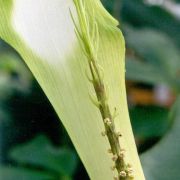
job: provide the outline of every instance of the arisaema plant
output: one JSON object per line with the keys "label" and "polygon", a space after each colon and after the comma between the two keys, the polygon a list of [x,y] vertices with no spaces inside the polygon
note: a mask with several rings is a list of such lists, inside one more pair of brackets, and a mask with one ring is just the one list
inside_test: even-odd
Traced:
{"label": "arisaema plant", "polygon": [[144,178],[137,152],[129,119],[126,99],[125,82],[125,65],[124,61],[125,49],[123,36],[118,28],[118,22],[109,15],[102,6],[99,0],[35,0],[30,0],[26,1],[20,0],[0,0],[0,37],[12,46],[21,55],[39,83],[60,118],[68,133],[80,157],[84,164],[91,179],[99,180],[122,179],[130,179],[143,180]]}

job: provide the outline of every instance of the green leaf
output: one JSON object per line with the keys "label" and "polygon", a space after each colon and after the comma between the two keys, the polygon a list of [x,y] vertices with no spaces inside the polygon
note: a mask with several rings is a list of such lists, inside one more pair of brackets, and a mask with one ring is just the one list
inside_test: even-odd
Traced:
{"label": "green leaf", "polygon": [[0,85],[0,97],[1,99],[5,98],[13,93],[14,90],[24,93],[29,91],[27,90],[29,90],[32,78],[32,77],[28,70],[27,72],[25,65],[24,64],[18,56],[14,53],[6,52],[2,52],[4,53],[0,53],[0,68],[1,72]]}
{"label": "green leaf", "polygon": [[180,150],[179,152],[180,146],[179,140],[180,138],[180,109],[180,98],[178,98],[174,107],[173,114],[174,122],[171,128],[171,129],[163,139],[156,145],[150,150],[143,154],[142,153],[141,159],[145,173],[146,179],[149,180],[163,180],[176,179],[180,179],[179,169],[180,163]]}
{"label": "green leaf", "polygon": [[77,160],[76,156],[71,150],[64,148],[58,149],[54,147],[53,148],[47,138],[43,136],[40,136],[36,138],[33,141],[15,148],[11,151],[10,156],[12,159],[21,164],[28,164],[32,166],[39,166],[47,169],[57,173],[61,175],[71,175],[73,174],[77,164]]}
{"label": "green leaf", "polygon": [[134,26],[134,27],[147,28],[152,28],[158,31],[164,32],[171,38],[172,38],[175,43],[180,47],[180,32],[179,34],[180,28],[180,23],[179,19],[176,18],[170,13],[164,9],[158,6],[150,6],[146,4],[144,0],[123,0],[122,3],[121,16],[122,20]]}
{"label": "green leaf", "polygon": [[145,61],[150,63],[158,68],[159,68],[160,72],[167,71],[165,72],[169,75],[174,76],[180,66],[179,55],[180,55],[178,50],[176,47],[169,38],[165,35],[159,32],[157,32],[153,30],[148,29],[145,29],[141,30],[133,30],[128,32],[127,39],[128,45],[134,49],[140,56],[144,58]]}
{"label": "green leaf", "polygon": [[[176,86],[177,76],[179,72],[180,62],[179,58],[180,56],[178,49],[176,47],[169,38],[165,35],[161,33],[148,29],[145,29],[141,30],[129,30],[127,34],[127,42],[128,46],[134,49],[137,55],[147,63],[147,69],[144,65],[144,67],[147,71],[147,73],[150,71],[156,74],[153,75],[157,75],[157,81],[159,82],[163,80],[167,84],[174,88],[178,88]],[[152,74],[151,75],[153,80],[155,81]],[[143,64],[144,63],[139,63],[139,65]],[[137,67],[137,62],[136,64],[134,63]],[[147,76],[146,74],[145,72],[145,76]],[[144,72],[143,70],[142,75]]]}
{"label": "green leaf", "polygon": [[138,106],[130,108],[130,114],[131,120],[136,137],[141,139],[145,138],[149,138],[160,137],[164,135],[169,126],[169,122],[167,117],[168,115],[168,110],[165,108],[160,107],[156,106]]}
{"label": "green leaf", "polygon": [[148,63],[139,61],[131,58],[128,58],[126,61],[126,79],[131,80],[147,83],[153,84],[166,83],[166,81],[157,68],[152,65]]}
{"label": "green leaf", "polygon": [[49,174],[41,171],[27,169],[27,168],[14,167],[10,167],[0,166],[0,179],[3,180],[16,180],[14,179],[21,180],[33,180],[31,179],[36,180],[55,180],[56,178]]}
{"label": "green leaf", "polygon": [[[110,147],[108,140],[102,137],[101,133],[104,129],[103,121],[99,111],[90,100],[89,94],[94,94],[94,90],[92,85],[88,80],[85,72],[89,72],[87,60],[81,48],[74,31],[74,26],[69,11],[70,8],[76,20],[76,12],[72,0],[62,1],[56,0],[48,1],[35,0],[25,1],[19,0],[15,1],[9,0],[0,0],[0,36],[14,47],[21,55],[36,78],[52,104],[69,134],[88,172],[91,179],[102,179],[107,180],[112,179],[116,172],[112,172],[110,168],[113,164],[111,157],[107,152]],[[98,54],[98,63],[102,67],[104,76],[104,82],[107,84],[109,93],[109,103],[112,112],[116,108],[119,114],[115,122],[116,129],[122,133],[121,143],[122,147],[126,149],[126,161],[133,165],[135,179],[142,180],[144,179],[135,144],[128,114],[127,101],[126,101],[124,60],[125,50],[123,36],[117,27],[118,23],[104,10],[99,0],[85,0],[86,13],[90,18],[94,14],[99,29],[100,39]],[[92,25],[92,19],[91,20],[89,27]]]}

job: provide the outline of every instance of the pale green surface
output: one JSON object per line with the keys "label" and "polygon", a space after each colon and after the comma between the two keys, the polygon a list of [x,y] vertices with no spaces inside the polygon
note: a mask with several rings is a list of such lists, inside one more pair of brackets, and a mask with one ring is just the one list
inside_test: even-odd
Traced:
{"label": "pale green surface", "polygon": [[[32,0],[28,1],[29,5],[25,6],[27,2],[20,0],[14,0],[14,4],[12,11],[13,16],[11,17],[11,8],[7,6],[10,1],[6,1],[0,0],[0,18],[1,23],[0,30],[0,36],[14,47],[22,56],[40,84],[61,119],[71,138],[91,178],[95,180],[110,180],[116,174],[109,169],[113,164],[110,155],[108,155],[107,150],[109,147],[108,140],[100,135],[104,128],[98,109],[93,105],[89,98],[89,93],[92,94],[94,90],[92,86],[88,81],[85,72],[88,68],[86,59],[81,51],[75,36],[73,29],[72,21],[69,14],[69,5],[72,9],[72,0],[66,0],[67,4],[63,1],[58,0],[48,1]],[[124,71],[124,41],[120,32],[116,27],[117,23],[104,11],[99,1],[90,0],[85,2],[87,3],[88,12],[91,14],[93,9],[98,23],[100,35],[100,47],[98,55],[98,63],[104,68],[104,81],[108,86],[110,106],[112,110],[116,107],[119,114],[115,123],[117,128],[123,135],[121,143],[127,152],[127,162],[132,163],[135,173],[135,179],[139,180],[143,180],[144,178],[136,150],[129,119],[126,99]],[[51,14],[45,13],[39,13],[37,18],[31,19],[39,7],[44,12],[48,12]],[[60,19],[62,19],[57,26],[55,22]],[[63,12],[67,15],[62,18]],[[56,14],[52,18],[52,12]],[[17,7],[25,7],[21,13],[22,8]],[[46,30],[45,27],[51,27]],[[28,16],[24,15],[28,12]]]}

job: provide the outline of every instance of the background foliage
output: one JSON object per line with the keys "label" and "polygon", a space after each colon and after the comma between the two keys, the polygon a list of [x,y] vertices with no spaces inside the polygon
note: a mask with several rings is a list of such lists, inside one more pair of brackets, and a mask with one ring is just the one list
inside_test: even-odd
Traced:
{"label": "background foliage", "polygon": [[[176,12],[174,7],[172,11],[165,6],[167,2],[176,7],[180,6],[180,0],[173,1],[117,0],[104,0],[103,2],[108,11],[119,20],[126,40],[127,49],[126,68],[127,89],[129,104],[130,115],[135,136],[139,152],[143,153],[141,157],[146,177],[152,180],[171,179],[171,180],[180,178],[178,170],[179,162],[179,152],[180,144],[178,141],[179,136],[180,102],[179,104],[180,78],[180,18]],[[0,43],[0,165],[0,178],[7,180],[20,179],[24,180],[33,179],[89,179],[70,141],[66,132],[60,123],[55,113],[41,89],[19,56],[14,50],[1,40]]]}

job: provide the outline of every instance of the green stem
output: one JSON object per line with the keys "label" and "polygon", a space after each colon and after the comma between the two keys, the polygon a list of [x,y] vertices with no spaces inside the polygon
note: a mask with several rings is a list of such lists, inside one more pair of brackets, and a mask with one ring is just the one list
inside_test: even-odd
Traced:
{"label": "green stem", "polygon": [[[97,103],[95,102],[96,105],[98,105],[99,110],[101,114],[103,122],[104,122],[105,132],[102,133],[103,136],[107,135],[108,140],[111,148],[110,150],[113,155],[112,160],[114,161],[114,165],[111,170],[117,170],[118,174],[118,176],[113,178],[119,180],[126,180],[133,179],[132,168],[129,164],[126,164],[124,156],[125,156],[125,150],[121,147],[119,139],[122,135],[120,133],[116,132],[115,126],[114,119],[110,111],[110,107],[108,103],[108,99],[106,89],[102,78],[101,75],[99,67],[97,63],[97,50],[98,52],[97,46],[99,42],[95,38],[99,39],[99,35],[98,26],[95,19],[91,18],[89,18],[87,12],[86,14],[85,1],[79,0],[74,0],[74,2],[77,12],[80,28],[76,28],[78,27],[72,15],[72,18],[75,25],[76,31],[77,36],[84,48],[84,51],[88,61],[89,67],[91,74],[92,78],[93,79],[89,81],[92,82],[96,95],[98,101]],[[90,24],[92,24],[92,32],[94,32],[91,38],[91,35],[89,27]],[[96,40],[96,45],[92,43]],[[92,19],[92,23],[88,20]],[[96,35],[97,37],[94,36]]]}
{"label": "green stem", "polygon": [[91,73],[93,80],[93,84],[96,94],[98,100],[100,105],[99,104],[99,109],[101,113],[102,118],[104,123],[105,131],[104,135],[107,135],[107,137],[109,141],[111,149],[111,151],[113,155],[112,159],[115,163],[115,165],[113,169],[115,168],[116,169],[118,173],[118,177],[114,177],[117,179],[127,180],[131,178],[132,180],[132,171],[130,165],[126,165],[124,158],[124,153],[125,153],[120,144],[119,139],[122,135],[120,133],[116,132],[114,121],[114,120],[110,111],[110,108],[108,104],[107,94],[105,88],[104,84],[97,66],[95,60],[91,60],[92,63],[89,63]]}

